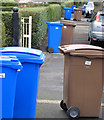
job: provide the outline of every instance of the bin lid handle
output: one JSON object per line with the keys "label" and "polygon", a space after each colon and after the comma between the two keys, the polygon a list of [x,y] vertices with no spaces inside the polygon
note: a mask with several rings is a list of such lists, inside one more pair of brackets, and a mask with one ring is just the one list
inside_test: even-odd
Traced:
{"label": "bin lid handle", "polygon": [[100,49],[92,48],[78,48],[74,50],[95,50],[100,51],[104,51],[104,49]]}

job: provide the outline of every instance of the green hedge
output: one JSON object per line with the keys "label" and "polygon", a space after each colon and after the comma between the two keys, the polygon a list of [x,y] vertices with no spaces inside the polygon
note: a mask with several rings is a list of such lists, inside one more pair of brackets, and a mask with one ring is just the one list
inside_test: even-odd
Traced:
{"label": "green hedge", "polygon": [[0,29],[1,27],[0,32],[0,47],[8,45],[6,43],[6,37],[5,30],[5,26],[3,22],[2,23],[1,25],[0,23]]}
{"label": "green hedge", "polygon": [[65,14],[64,8],[68,8],[66,7],[71,8],[71,4],[73,3],[69,2],[63,2],[65,3],[61,3],[61,12],[62,10],[61,16],[64,17],[64,12]]}
{"label": "green hedge", "polygon": [[1,9],[3,10],[1,11],[12,11],[14,6],[4,6],[6,7],[3,6],[1,7],[0,8]]}
{"label": "green hedge", "polygon": [[2,3],[2,6],[18,6],[18,3],[13,0],[0,0],[0,3]]}
{"label": "green hedge", "polygon": [[[47,39],[47,27],[46,22],[49,21],[55,21],[60,20],[61,16],[61,7],[62,6],[54,4],[56,5],[50,5],[46,7],[37,7],[31,8],[33,7],[29,8],[19,8],[19,17],[22,18],[20,17],[25,17],[32,16],[32,48],[39,48],[42,42],[42,41]],[[7,46],[11,46],[12,44],[12,12],[2,12],[2,20],[4,24],[5,28],[5,37],[3,37],[3,41],[5,41],[6,45]]]}
{"label": "green hedge", "polygon": [[30,2],[26,3],[20,3],[17,5],[22,6],[26,5],[28,7],[38,7],[45,6],[49,6],[49,4],[47,3],[37,3]]}
{"label": "green hedge", "polygon": [[48,17],[48,21],[56,21],[61,19],[61,6],[57,4],[53,4],[54,5],[50,5],[48,8],[48,12],[47,17]]}
{"label": "green hedge", "polygon": [[[5,29],[5,33],[4,32],[2,33],[2,41],[3,41],[3,43],[5,43],[5,45],[3,44],[3,46],[11,46],[12,45],[12,12],[2,12],[2,22],[3,22],[3,27]],[[4,31],[4,30],[3,31]]]}

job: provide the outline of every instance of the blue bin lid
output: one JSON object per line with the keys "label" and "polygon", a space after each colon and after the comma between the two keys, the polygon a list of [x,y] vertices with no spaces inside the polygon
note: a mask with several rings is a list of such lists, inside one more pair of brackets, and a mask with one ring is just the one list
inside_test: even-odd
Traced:
{"label": "blue bin lid", "polygon": [[18,69],[22,69],[22,66],[20,62],[17,58],[16,56],[8,56],[0,55],[0,66],[2,67],[6,66],[4,67],[7,67],[18,70]]}
{"label": "blue bin lid", "polygon": [[64,8],[64,10],[72,10],[72,8]]}
{"label": "blue bin lid", "polygon": [[20,61],[21,62],[29,62],[43,64],[45,59],[45,55],[43,54],[41,50],[34,49],[30,48],[22,47],[4,47],[0,49],[0,53],[4,55],[12,55],[17,56],[17,57]]}
{"label": "blue bin lid", "polygon": [[62,23],[58,22],[46,22],[47,25],[60,26],[64,26]]}

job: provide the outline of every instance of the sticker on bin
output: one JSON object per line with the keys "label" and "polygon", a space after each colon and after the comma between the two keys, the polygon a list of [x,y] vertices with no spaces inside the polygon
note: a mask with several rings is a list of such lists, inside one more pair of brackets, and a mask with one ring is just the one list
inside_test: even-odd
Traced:
{"label": "sticker on bin", "polygon": [[0,78],[5,78],[5,73],[0,73]]}
{"label": "sticker on bin", "polygon": [[57,26],[56,29],[59,29]]}
{"label": "sticker on bin", "polygon": [[91,61],[85,61],[85,65],[91,65]]}
{"label": "sticker on bin", "polygon": [[69,10],[68,11],[69,13]]}
{"label": "sticker on bin", "polygon": [[67,26],[64,26],[64,28],[67,28]]}

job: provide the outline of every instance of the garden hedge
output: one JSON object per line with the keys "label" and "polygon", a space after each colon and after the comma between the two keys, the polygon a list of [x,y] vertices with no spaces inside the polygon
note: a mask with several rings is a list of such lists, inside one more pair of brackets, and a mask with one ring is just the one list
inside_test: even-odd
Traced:
{"label": "garden hedge", "polygon": [[3,6],[1,7],[0,8],[1,9],[3,10],[1,11],[12,11],[14,6]]}
{"label": "garden hedge", "polygon": [[18,6],[18,3],[13,0],[0,0],[0,2],[2,5],[3,6]]}
{"label": "garden hedge", "polygon": [[[47,27],[46,22],[49,21],[55,21],[60,20],[61,16],[61,6],[58,4],[54,4],[56,5],[50,5],[46,7],[37,7],[31,8],[33,7],[27,8],[29,7],[23,8],[19,8],[19,17],[21,20],[21,17],[25,17],[32,16],[32,48],[39,48],[41,44],[42,40],[46,40],[47,36]],[[3,43],[5,40],[6,46],[11,46],[12,44],[12,12],[2,12],[2,20],[4,24],[6,32],[5,30],[5,36],[3,40]]]}
{"label": "garden hedge", "polygon": [[19,6],[23,6],[32,7],[38,7],[45,6],[49,6],[49,3],[37,3],[30,2],[26,3],[18,3]]}
{"label": "garden hedge", "polygon": [[[12,12],[2,12],[2,26],[5,29],[5,33],[4,32],[2,33],[2,41],[3,41],[3,46],[11,46],[12,45]],[[4,30],[3,30],[4,31]],[[5,43],[5,44],[4,44]]]}
{"label": "garden hedge", "polygon": [[64,17],[64,11],[65,13],[64,8],[71,8],[71,6],[72,2],[63,2],[65,3],[61,3],[61,12],[62,10],[61,16]]}

